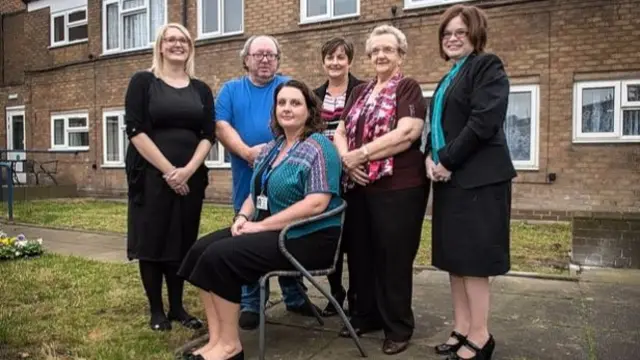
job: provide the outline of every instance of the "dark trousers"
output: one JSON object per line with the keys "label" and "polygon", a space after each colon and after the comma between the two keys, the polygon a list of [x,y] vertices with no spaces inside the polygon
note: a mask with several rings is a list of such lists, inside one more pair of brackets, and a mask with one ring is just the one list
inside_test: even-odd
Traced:
{"label": "dark trousers", "polygon": [[429,188],[427,184],[420,187],[400,190],[378,191],[355,189],[344,195],[348,204],[343,235],[348,239],[347,255],[350,278],[350,287],[355,291],[355,311],[352,315],[352,321],[355,326],[375,326],[382,325],[386,338],[395,341],[407,341],[412,337],[414,328],[414,316],[412,311],[413,263],[419,247]]}

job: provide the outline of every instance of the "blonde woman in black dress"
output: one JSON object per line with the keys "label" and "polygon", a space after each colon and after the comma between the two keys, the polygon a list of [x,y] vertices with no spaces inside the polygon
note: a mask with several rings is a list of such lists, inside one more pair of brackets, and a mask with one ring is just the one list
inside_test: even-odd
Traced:
{"label": "blonde woman in black dress", "polygon": [[[177,321],[188,328],[197,329],[203,326],[202,322],[186,312],[182,302],[184,281],[177,276],[177,270],[183,258],[197,238],[205,189],[208,184],[207,170],[203,163],[214,141],[213,100],[211,89],[203,82],[194,78],[194,43],[187,30],[181,24],[168,24],[160,29],[155,43],[152,68],[148,71],[140,71],[131,78],[125,100],[125,114],[126,131],[130,141],[126,157],[126,169],[128,185],[128,258],[139,260],[141,278],[149,303],[151,315],[150,326],[153,330],[163,331],[172,329],[170,321]],[[170,310],[165,314],[162,297],[163,277],[167,285]]]}

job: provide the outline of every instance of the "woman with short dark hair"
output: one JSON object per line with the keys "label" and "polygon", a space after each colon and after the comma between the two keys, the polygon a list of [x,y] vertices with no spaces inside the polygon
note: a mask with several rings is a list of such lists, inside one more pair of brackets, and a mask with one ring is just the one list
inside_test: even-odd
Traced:
{"label": "woman with short dark hair", "polygon": [[490,294],[489,277],[505,274],[510,269],[510,234],[511,182],[516,173],[511,161],[503,128],[508,104],[509,82],[502,62],[496,55],[483,52],[487,39],[487,17],[483,11],[473,6],[457,5],[448,9],[443,15],[438,34],[441,58],[453,63],[449,72],[438,84],[431,106],[431,129],[425,150],[427,175],[433,182],[432,261],[434,266],[449,273],[454,314],[454,327],[449,339],[435,349],[438,354],[448,355],[450,359],[490,359],[496,344],[488,329]]}
{"label": "woman with short dark hair", "polygon": [[[324,133],[331,141],[338,125],[346,102],[354,88],[363,82],[350,73],[350,69],[354,56],[353,45],[341,36],[329,40],[321,47],[321,51],[323,68],[328,79],[325,83],[314,91],[321,101],[322,107],[321,116],[327,125]],[[349,310],[353,310],[354,304],[353,286],[349,285],[348,293],[342,285],[344,252],[348,245],[343,239],[342,246],[335,272],[327,277],[330,285],[330,291],[341,306],[347,298]],[[330,301],[320,315],[325,316],[337,315],[337,311]]]}

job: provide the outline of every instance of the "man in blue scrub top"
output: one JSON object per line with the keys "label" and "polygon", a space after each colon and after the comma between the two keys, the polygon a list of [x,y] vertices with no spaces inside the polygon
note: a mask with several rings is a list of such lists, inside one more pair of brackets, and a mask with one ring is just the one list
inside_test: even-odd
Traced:
{"label": "man in blue scrub top", "polygon": [[[216,136],[230,153],[233,185],[233,204],[236,214],[249,194],[253,163],[264,145],[274,138],[269,126],[275,88],[289,78],[275,73],[279,69],[280,47],[276,39],[266,35],[249,37],[240,53],[247,75],[228,81],[223,86],[215,103]],[[259,324],[259,285],[257,283],[242,288],[241,314],[239,324],[242,329],[248,330],[255,329]],[[311,308],[305,304],[304,298],[295,283],[301,279],[284,277],[279,280],[287,310],[306,316],[314,316]]]}

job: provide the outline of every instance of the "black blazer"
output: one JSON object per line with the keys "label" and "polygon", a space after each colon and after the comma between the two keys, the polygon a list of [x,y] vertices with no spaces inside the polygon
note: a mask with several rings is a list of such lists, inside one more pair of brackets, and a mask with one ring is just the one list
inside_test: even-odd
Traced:
{"label": "black blazer", "polygon": [[[358,85],[365,82],[360,80],[354,76],[350,73],[348,75],[348,82],[346,94],[345,104],[348,99],[354,88]],[[327,80],[324,84],[314,90],[314,92],[318,97],[322,103],[326,94],[329,82]]]}
{"label": "black blazer", "polygon": [[[437,152],[443,166],[452,172],[451,180],[463,188],[472,188],[510,180],[517,175],[511,160],[503,127],[506,116],[509,94],[509,81],[502,62],[496,55],[484,53],[479,55],[471,54],[446,91],[442,116],[442,124],[446,146]],[[428,133],[426,153],[431,152],[431,133]],[[429,112],[433,113],[434,101]],[[438,88],[443,83],[441,79]]]}

